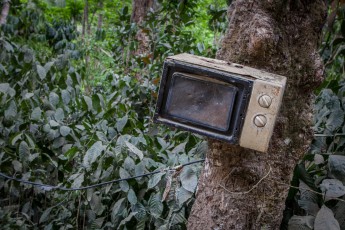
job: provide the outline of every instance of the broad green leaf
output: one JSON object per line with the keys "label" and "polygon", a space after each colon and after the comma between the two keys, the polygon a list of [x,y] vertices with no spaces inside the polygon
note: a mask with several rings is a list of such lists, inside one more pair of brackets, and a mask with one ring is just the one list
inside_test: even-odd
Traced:
{"label": "broad green leaf", "polygon": [[92,99],[91,98],[87,96],[83,96],[84,101],[86,105],[86,107],[88,111],[92,111],[93,110]]}
{"label": "broad green leaf", "polygon": [[34,93],[26,93],[24,97],[24,99],[29,99],[34,96]]}
{"label": "broad green leaf", "polygon": [[75,127],[78,129],[83,131],[84,129],[85,131],[85,127],[82,125],[76,125]]}
{"label": "broad green leaf", "polygon": [[341,128],[341,126],[344,120],[344,112],[340,109],[336,110],[333,110],[326,123],[326,127],[331,131],[335,131],[337,129]]}
{"label": "broad green leaf", "polygon": [[102,108],[100,100],[98,96],[99,95],[94,94],[96,95],[92,95],[92,104],[94,108],[97,112],[101,112],[102,110]]}
{"label": "broad green leaf", "polygon": [[314,160],[315,164],[319,164],[317,165],[322,164],[324,163],[324,157],[320,154],[315,154],[314,156]]}
{"label": "broad green leaf", "polygon": [[342,182],[336,179],[324,179],[320,185],[321,192],[322,191],[325,195],[325,197],[326,201],[331,199],[340,197],[344,195],[345,195],[345,187],[342,183]]}
{"label": "broad green leaf", "polygon": [[143,158],[143,152],[140,150],[135,146],[127,141],[125,141],[125,143],[131,152],[135,153],[139,158],[141,161]]}
{"label": "broad green leaf", "polygon": [[312,215],[312,216],[316,216],[318,212],[320,209],[317,203],[311,202],[313,201],[303,200],[298,200],[298,203],[299,207],[306,211],[306,213]]}
{"label": "broad green leaf", "polygon": [[10,103],[10,104],[7,109],[6,109],[4,114],[6,119],[7,119],[11,120],[15,118],[17,114],[17,106],[14,100],[13,99]]}
{"label": "broad green leaf", "polygon": [[20,160],[23,162],[24,161],[26,161],[30,153],[30,150],[28,145],[25,141],[21,141],[20,145],[19,146],[19,150],[18,148]]}
{"label": "broad green leaf", "polygon": [[98,215],[100,215],[103,209],[104,209],[102,203],[101,196],[98,196],[95,192],[94,194],[93,192],[92,197],[90,201],[90,205],[93,211]]}
{"label": "broad green leaf", "polygon": [[[145,226],[146,226],[147,219],[143,219],[139,221],[138,222],[136,225],[136,230],[145,230]],[[137,215],[134,216],[137,217]]]}
{"label": "broad green leaf", "polygon": [[25,49],[24,58],[24,62],[26,63],[30,63],[32,62],[34,57],[33,55],[33,51],[28,49],[26,51]]}
{"label": "broad green leaf", "polygon": [[80,188],[81,186],[84,181],[84,173],[81,173],[77,175],[76,178],[75,177],[71,186],[73,188]]}
{"label": "broad green leaf", "polygon": [[181,187],[177,190],[176,195],[178,200],[179,206],[181,206],[193,196],[193,192],[191,192],[187,190],[182,187]]}
{"label": "broad green leaf", "polygon": [[339,155],[330,155],[328,161],[328,170],[331,177],[339,180],[343,182],[344,185],[345,183],[345,156]]}
{"label": "broad green leaf", "polygon": [[300,200],[303,201],[309,201],[314,203],[318,203],[318,199],[319,199],[317,194],[313,192],[311,188],[305,183],[301,180],[299,180],[299,184]]}
{"label": "broad green leaf", "polygon": [[[345,210],[345,202],[338,201],[337,206],[336,204],[334,212],[335,214],[335,218],[338,222],[340,226],[341,230],[345,230],[345,214],[344,216]],[[342,198],[343,200],[345,197],[344,195]]]}
{"label": "broad green leaf", "polygon": [[40,154],[38,153],[33,153],[35,154],[30,154],[28,158],[28,162],[31,162],[40,156]]}
{"label": "broad green leaf", "polygon": [[294,215],[294,217],[293,215],[289,221],[288,225],[288,229],[291,230],[308,230],[308,229],[312,230],[314,225],[315,217],[313,216],[300,216]]}
{"label": "broad green leaf", "polygon": [[19,161],[15,160],[13,161],[12,162],[13,167],[16,172],[22,172],[22,165]]}
{"label": "broad green leaf", "polygon": [[123,165],[126,170],[130,172],[132,172],[133,171],[135,167],[135,163],[131,157],[129,156],[127,156],[125,160]]}
{"label": "broad green leaf", "polygon": [[155,217],[160,217],[163,211],[163,205],[161,201],[161,198],[158,193],[156,194],[152,194],[148,202],[148,204],[149,212]]}
{"label": "broad green leaf", "polygon": [[139,162],[136,166],[135,164],[135,176],[141,175],[145,173],[145,164],[144,166],[143,162]]}
{"label": "broad green leaf", "polygon": [[124,207],[125,209],[125,198],[122,198],[118,200],[114,205],[112,209],[111,217],[112,223],[115,223],[116,221],[117,216],[120,216],[123,212]]}
{"label": "broad green leaf", "polygon": [[169,228],[168,224],[163,224],[165,225],[161,225],[157,230],[169,230]]}
{"label": "broad green leaf", "polygon": [[186,168],[185,167],[181,173],[180,178],[183,188],[187,189],[185,190],[192,192],[193,194],[195,190],[197,185],[198,179],[196,173],[189,167]]}
{"label": "broad green leaf", "polygon": [[1,83],[0,86],[0,92],[6,94],[7,94],[8,90],[10,87],[11,86],[7,83]]}
{"label": "broad green leaf", "polygon": [[129,185],[127,181],[125,179],[124,181],[120,181],[119,183],[120,189],[124,192],[128,192],[129,190]]}
{"label": "broad green leaf", "polygon": [[185,147],[187,143],[185,142],[183,143],[182,143],[175,147],[172,151],[172,153],[177,154],[177,153],[181,153],[185,152]]}
{"label": "broad green leaf", "polygon": [[64,111],[60,108],[58,108],[55,112],[54,116],[55,120],[59,122],[63,120],[65,118]]}
{"label": "broad green leaf", "polygon": [[130,205],[135,205],[137,202],[137,197],[135,193],[131,188],[128,192],[127,197],[128,201],[132,204]]}
{"label": "broad green leaf", "polygon": [[131,136],[129,135],[120,135],[117,139],[115,148],[116,154],[120,154],[124,150],[126,146],[125,142],[131,139]]}
{"label": "broad green leaf", "polygon": [[[101,229],[103,225],[105,218],[106,217],[102,217],[98,218],[92,223],[96,225],[95,228],[92,229]],[[103,210],[102,208],[101,211]],[[72,227],[73,229],[73,226]]]}
{"label": "broad green leaf", "polygon": [[102,176],[101,179],[104,180],[102,179],[106,179],[113,173],[114,169],[114,166],[112,165],[108,167],[107,170],[106,170],[102,172]]}
{"label": "broad green leaf", "polygon": [[103,132],[97,131],[96,134],[99,139],[100,140],[105,143],[108,143],[108,141],[107,137]]}
{"label": "broad green leaf", "polygon": [[61,147],[65,144],[65,138],[63,137],[60,137],[56,138],[53,142],[52,147],[53,149],[57,149]]}
{"label": "broad green leaf", "polygon": [[121,179],[125,179],[131,177],[129,173],[123,168],[121,167],[119,171],[120,177]]}
{"label": "broad green leaf", "polygon": [[41,118],[42,112],[40,108],[38,107],[37,107],[32,111],[31,115],[31,119],[37,121],[39,121]]}
{"label": "broad green leaf", "polygon": [[8,72],[2,64],[0,62],[0,70],[4,75],[8,75]]}
{"label": "broad green leaf", "polygon": [[58,167],[58,163],[54,160],[46,153],[42,153],[45,157],[49,159],[53,166],[57,168]]}
{"label": "broad green leaf", "polygon": [[70,93],[66,90],[62,90],[61,93],[62,100],[65,106],[66,104],[66,107],[69,103],[71,99],[71,97]]}
{"label": "broad green leaf", "polygon": [[175,211],[172,215],[171,221],[173,226],[175,226],[181,224],[187,223],[187,221],[185,217],[185,208],[182,208],[180,211],[176,212]]}
{"label": "broad green leaf", "polygon": [[53,120],[50,120],[49,123],[50,127],[55,127],[59,126],[59,123]]}
{"label": "broad green leaf", "polygon": [[135,217],[136,213],[135,212],[131,212],[127,217],[120,222],[119,229],[122,229],[120,227],[124,225],[128,222],[131,221],[132,218]]}
{"label": "broad green leaf", "polygon": [[54,92],[50,92],[49,97],[49,102],[54,106],[58,105],[59,103],[59,96]]}
{"label": "broad green leaf", "polygon": [[11,145],[14,146],[15,145],[17,141],[22,139],[22,133],[18,133],[14,135],[10,140]]}
{"label": "broad green leaf", "polygon": [[52,60],[51,62],[47,62],[44,66],[44,67],[46,71],[46,72],[50,72],[49,71],[54,64],[54,63]]}
{"label": "broad green leaf", "polygon": [[116,126],[118,132],[122,132],[123,130],[123,129],[127,123],[128,119],[128,116],[127,115],[123,117],[117,121]]}
{"label": "broad green leaf", "polygon": [[165,175],[165,172],[162,172],[155,174],[152,176],[151,177],[148,182],[148,189],[150,189],[156,186],[161,180],[163,175]]}
{"label": "broad green leaf", "polygon": [[324,205],[323,205],[317,215],[315,219],[314,228],[316,230],[340,230],[340,227],[338,222],[334,217],[334,215],[331,209],[330,209]]}
{"label": "broad green leaf", "polygon": [[139,202],[135,203],[137,204],[131,206],[132,211],[138,213],[135,216],[138,221],[146,220],[147,214],[145,206]]}
{"label": "broad green leaf", "polygon": [[83,159],[83,164],[85,168],[90,169],[91,165],[95,162],[100,155],[104,149],[104,147],[101,141],[97,141],[88,149]]}
{"label": "broad green leaf", "polygon": [[64,137],[68,135],[70,133],[71,129],[69,127],[65,126],[61,126],[60,129],[60,134]]}
{"label": "broad green leaf", "polygon": [[39,223],[43,223],[47,221],[49,217],[52,210],[52,208],[49,208],[45,210],[42,214],[39,220]]}
{"label": "broad green leaf", "polygon": [[37,65],[37,72],[41,80],[45,79],[47,74],[47,73],[46,69],[42,66],[41,65]]}

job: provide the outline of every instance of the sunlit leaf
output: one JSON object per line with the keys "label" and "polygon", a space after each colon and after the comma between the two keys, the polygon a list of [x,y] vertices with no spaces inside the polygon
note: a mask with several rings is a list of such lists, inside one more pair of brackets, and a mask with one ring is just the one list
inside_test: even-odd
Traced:
{"label": "sunlit leaf", "polygon": [[340,197],[344,195],[345,195],[345,187],[342,183],[342,182],[336,179],[324,179],[320,185],[320,188],[325,195],[325,199],[328,200],[334,198]]}
{"label": "sunlit leaf", "polygon": [[137,202],[137,197],[134,191],[132,190],[134,189],[130,189],[128,192],[127,196],[128,200],[131,204],[131,205],[135,205]]}
{"label": "sunlit leaf", "polygon": [[323,205],[317,215],[315,219],[314,228],[316,230],[323,230],[327,229],[331,230],[340,230],[340,227],[338,222],[334,217],[333,211],[329,209],[329,208],[324,205]]}
{"label": "sunlit leaf", "polygon": [[345,184],[345,156],[341,155],[330,155],[328,161],[328,167],[329,173],[331,177],[337,179],[341,181]]}
{"label": "sunlit leaf", "polygon": [[59,97],[55,92],[51,92],[49,95],[49,102],[54,106],[58,105],[59,101]]}
{"label": "sunlit leaf", "polygon": [[37,121],[39,121],[41,118],[42,112],[40,108],[38,107],[37,107],[32,111],[31,115],[31,119]]}
{"label": "sunlit leaf", "polygon": [[120,215],[121,215],[121,212],[122,214],[124,207],[125,209],[125,198],[122,198],[117,201],[116,202],[113,207],[112,209],[111,218],[112,222],[114,223],[116,221],[116,217]]}
{"label": "sunlit leaf", "polygon": [[101,141],[97,141],[88,149],[83,159],[83,164],[85,168],[90,169],[92,163],[94,163],[100,155],[104,149],[104,147]]}
{"label": "sunlit leaf", "polygon": [[117,127],[118,132],[122,132],[123,130],[123,129],[127,123],[128,119],[128,116],[127,115],[118,120],[116,124],[116,129]]}
{"label": "sunlit leaf", "polygon": [[154,217],[158,217],[162,214],[163,210],[163,205],[161,201],[161,198],[158,193],[156,194],[152,194],[148,202],[149,210],[152,216],[153,215]]}
{"label": "sunlit leaf", "polygon": [[69,127],[65,126],[61,126],[60,129],[60,134],[64,137],[68,135],[70,133],[71,129]]}
{"label": "sunlit leaf", "polygon": [[184,168],[182,172],[181,173],[180,177],[183,188],[184,188],[188,191],[193,192],[195,191],[197,185],[197,181],[198,179],[196,174],[189,166],[188,168]]}
{"label": "sunlit leaf", "polygon": [[46,69],[42,66],[40,65],[35,66],[37,67],[37,72],[41,80],[45,79],[47,74],[47,73]]}
{"label": "sunlit leaf", "polygon": [[156,174],[155,174],[152,176],[151,177],[148,182],[148,189],[155,187],[161,180],[163,175],[165,175],[165,172],[161,172]]}
{"label": "sunlit leaf", "polygon": [[135,146],[127,141],[125,141],[125,143],[131,152],[135,153],[139,158],[141,161],[143,158],[143,152],[140,150]]}

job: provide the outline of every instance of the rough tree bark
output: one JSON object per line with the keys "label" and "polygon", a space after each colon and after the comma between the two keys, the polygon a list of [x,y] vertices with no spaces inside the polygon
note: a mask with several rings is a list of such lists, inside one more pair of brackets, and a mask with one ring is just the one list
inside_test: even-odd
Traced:
{"label": "rough tree bark", "polygon": [[268,153],[262,153],[227,144],[214,140],[209,140],[209,148],[203,172],[200,178],[196,201],[189,218],[188,229],[279,229],[284,208],[284,204],[293,170],[297,162],[308,149],[312,135],[311,128],[313,91],[323,79],[323,64],[318,52],[318,44],[321,32],[326,16],[326,3],[321,0],[267,0],[263,1],[249,0],[237,0],[230,5],[228,10],[229,26],[227,34],[217,55],[218,59],[239,63],[270,72],[286,76],[288,80],[287,87]]}
{"label": "rough tree bark", "polygon": [[89,24],[89,9],[88,0],[85,0],[85,3],[83,13],[82,29],[82,36],[84,39],[85,34]]}
{"label": "rough tree bark", "polygon": [[136,23],[139,24],[143,21],[148,11],[154,4],[154,0],[133,0],[132,3],[132,8],[131,21]]}
{"label": "rough tree bark", "polygon": [[3,4],[0,17],[0,26],[6,24],[7,20],[7,17],[9,13],[10,7],[10,1],[5,0],[4,2],[3,0]]}
{"label": "rough tree bark", "polygon": [[98,15],[97,29],[99,32],[102,28],[103,20],[103,11],[102,13],[103,9],[103,2],[101,1],[99,1],[98,5],[100,13]]}
{"label": "rough tree bark", "polygon": [[[132,0],[132,8],[131,21],[134,22],[139,25],[142,24],[150,8],[153,8],[155,5],[155,0]],[[138,42],[138,47],[137,49],[132,51],[135,56],[150,56],[151,51],[150,49],[148,36],[142,31],[144,30],[139,29],[135,37],[135,38]],[[139,73],[137,73],[136,76],[137,80],[141,78]]]}

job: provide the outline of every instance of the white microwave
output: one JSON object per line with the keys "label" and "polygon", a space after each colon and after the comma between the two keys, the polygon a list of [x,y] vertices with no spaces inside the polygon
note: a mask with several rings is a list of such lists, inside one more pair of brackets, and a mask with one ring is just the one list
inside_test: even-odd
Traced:
{"label": "white microwave", "polygon": [[154,121],[224,141],[233,144],[263,152],[267,151],[281,103],[286,83],[285,77],[234,63],[187,54],[180,54],[166,58],[164,63],[163,70],[154,118]]}

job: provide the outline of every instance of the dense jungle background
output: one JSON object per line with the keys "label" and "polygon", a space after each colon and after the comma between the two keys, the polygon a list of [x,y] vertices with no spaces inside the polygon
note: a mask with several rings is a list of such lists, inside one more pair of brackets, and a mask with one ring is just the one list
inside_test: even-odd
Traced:
{"label": "dense jungle background", "polygon": [[[152,120],[163,61],[168,56],[184,52],[214,58],[227,25],[226,10],[231,1],[211,0],[158,0],[142,21],[136,22],[132,16],[132,0],[11,0],[0,0],[1,17],[0,24],[0,222],[2,229],[184,229],[194,200],[198,177],[201,169],[201,162],[183,167],[178,166],[204,158],[207,148],[206,139],[200,136],[154,124]],[[345,229],[345,65],[345,5],[337,0],[329,3],[329,13],[320,44],[320,53],[324,59],[326,79],[316,92],[314,123],[315,136],[312,145],[295,169],[286,203],[289,209],[285,210],[282,229],[313,229],[314,221],[323,226],[331,226],[337,221],[341,229]],[[150,172],[159,172],[154,174],[97,186],[93,185],[117,179],[124,179],[146,174]],[[12,180],[7,177],[17,178],[24,181]],[[8,7],[8,15],[2,14]],[[141,33],[145,39],[137,38]],[[29,184],[22,181],[34,182]]]}

